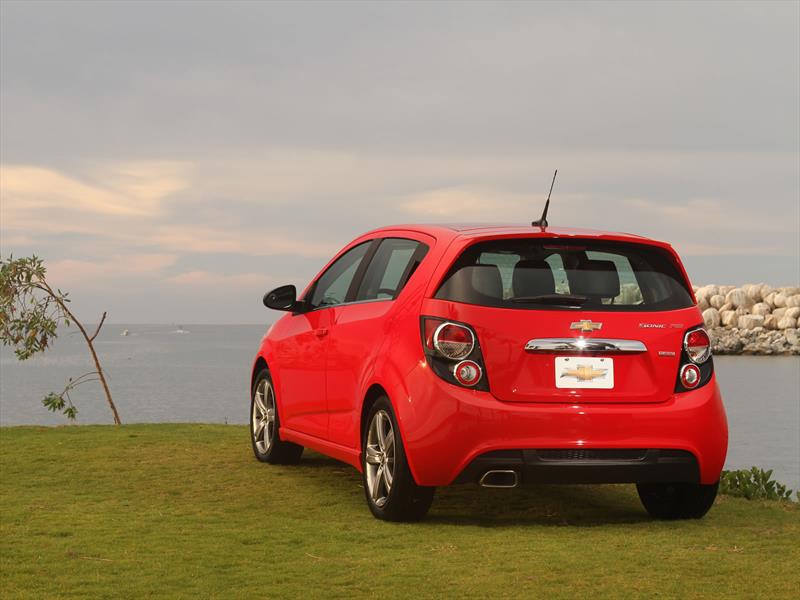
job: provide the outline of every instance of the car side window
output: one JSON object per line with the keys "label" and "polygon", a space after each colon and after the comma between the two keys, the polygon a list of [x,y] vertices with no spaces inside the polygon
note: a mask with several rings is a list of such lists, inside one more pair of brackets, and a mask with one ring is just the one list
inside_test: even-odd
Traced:
{"label": "car side window", "polygon": [[348,290],[358,269],[372,242],[368,241],[351,248],[332,264],[319,278],[314,287],[310,302],[313,308],[336,305],[345,302]]}
{"label": "car side window", "polygon": [[355,301],[386,299],[393,299],[398,295],[405,283],[424,257],[428,249],[425,245],[413,240],[400,238],[385,238],[381,242],[367,268],[356,295]]}

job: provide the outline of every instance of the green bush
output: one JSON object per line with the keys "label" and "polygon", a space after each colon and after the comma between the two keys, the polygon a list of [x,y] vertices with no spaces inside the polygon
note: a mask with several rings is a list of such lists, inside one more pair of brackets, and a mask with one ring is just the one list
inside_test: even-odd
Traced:
{"label": "green bush", "polygon": [[720,480],[720,493],[738,497],[744,497],[750,500],[764,499],[771,500],[791,500],[792,491],[782,484],[771,479],[773,471],[760,469],[755,466],[748,470],[723,471]]}

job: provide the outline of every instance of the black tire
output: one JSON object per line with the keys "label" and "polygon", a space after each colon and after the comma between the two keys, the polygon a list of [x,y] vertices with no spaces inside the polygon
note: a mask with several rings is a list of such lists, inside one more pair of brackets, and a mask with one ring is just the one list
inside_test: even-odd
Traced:
{"label": "black tire", "polygon": [[[362,479],[368,506],[375,517],[386,521],[414,521],[422,519],[427,513],[433,501],[435,488],[417,485],[408,466],[402,440],[392,406],[388,398],[384,396],[377,399],[368,414],[362,433]],[[386,493],[386,478],[377,477],[382,493],[373,494],[370,487],[368,468],[377,468],[374,462],[378,447],[371,445],[372,451],[367,447],[370,439],[370,429],[378,414],[381,424],[385,424],[384,420],[388,417],[391,427],[390,433],[393,439],[392,459],[388,458],[389,451],[384,452],[386,456],[384,466],[391,468],[390,489]],[[368,452],[374,461],[368,465]],[[373,495],[379,496],[376,500]]]}
{"label": "black tire", "polygon": [[[295,464],[299,462],[305,447],[286,441],[282,441],[279,434],[280,420],[274,389],[269,371],[266,367],[256,376],[251,393],[250,418],[250,436],[253,452],[257,460],[272,464]],[[268,405],[273,412],[272,421],[268,424],[259,416]],[[255,428],[256,421],[264,428]],[[256,408],[257,398],[262,402]]]}
{"label": "black tire", "polygon": [[655,518],[665,520],[688,519],[698,519],[703,517],[710,509],[714,503],[717,494],[719,482],[709,485],[686,483],[645,483],[637,484],[637,490],[641,501],[648,513]]}

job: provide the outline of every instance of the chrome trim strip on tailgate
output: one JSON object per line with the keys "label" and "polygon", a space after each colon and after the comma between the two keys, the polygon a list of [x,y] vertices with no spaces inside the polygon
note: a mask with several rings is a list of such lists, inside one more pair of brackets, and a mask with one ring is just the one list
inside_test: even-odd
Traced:
{"label": "chrome trim strip on tailgate", "polygon": [[647,348],[643,342],[636,340],[622,339],[580,338],[542,338],[532,339],[527,342],[524,349],[528,351],[539,352],[563,352],[570,353],[593,352],[646,352]]}

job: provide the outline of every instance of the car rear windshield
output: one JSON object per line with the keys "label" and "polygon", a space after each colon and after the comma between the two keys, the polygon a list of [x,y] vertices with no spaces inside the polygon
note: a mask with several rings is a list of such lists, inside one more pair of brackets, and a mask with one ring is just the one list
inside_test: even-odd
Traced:
{"label": "car rear windshield", "polygon": [[474,244],[464,251],[446,275],[434,297],[442,299],[486,306],[525,309],[555,309],[568,310],[578,308],[606,311],[663,311],[691,307],[693,303],[687,284],[672,255],[664,249],[644,244],[610,242],[592,239],[562,239],[521,238],[486,241]]}

